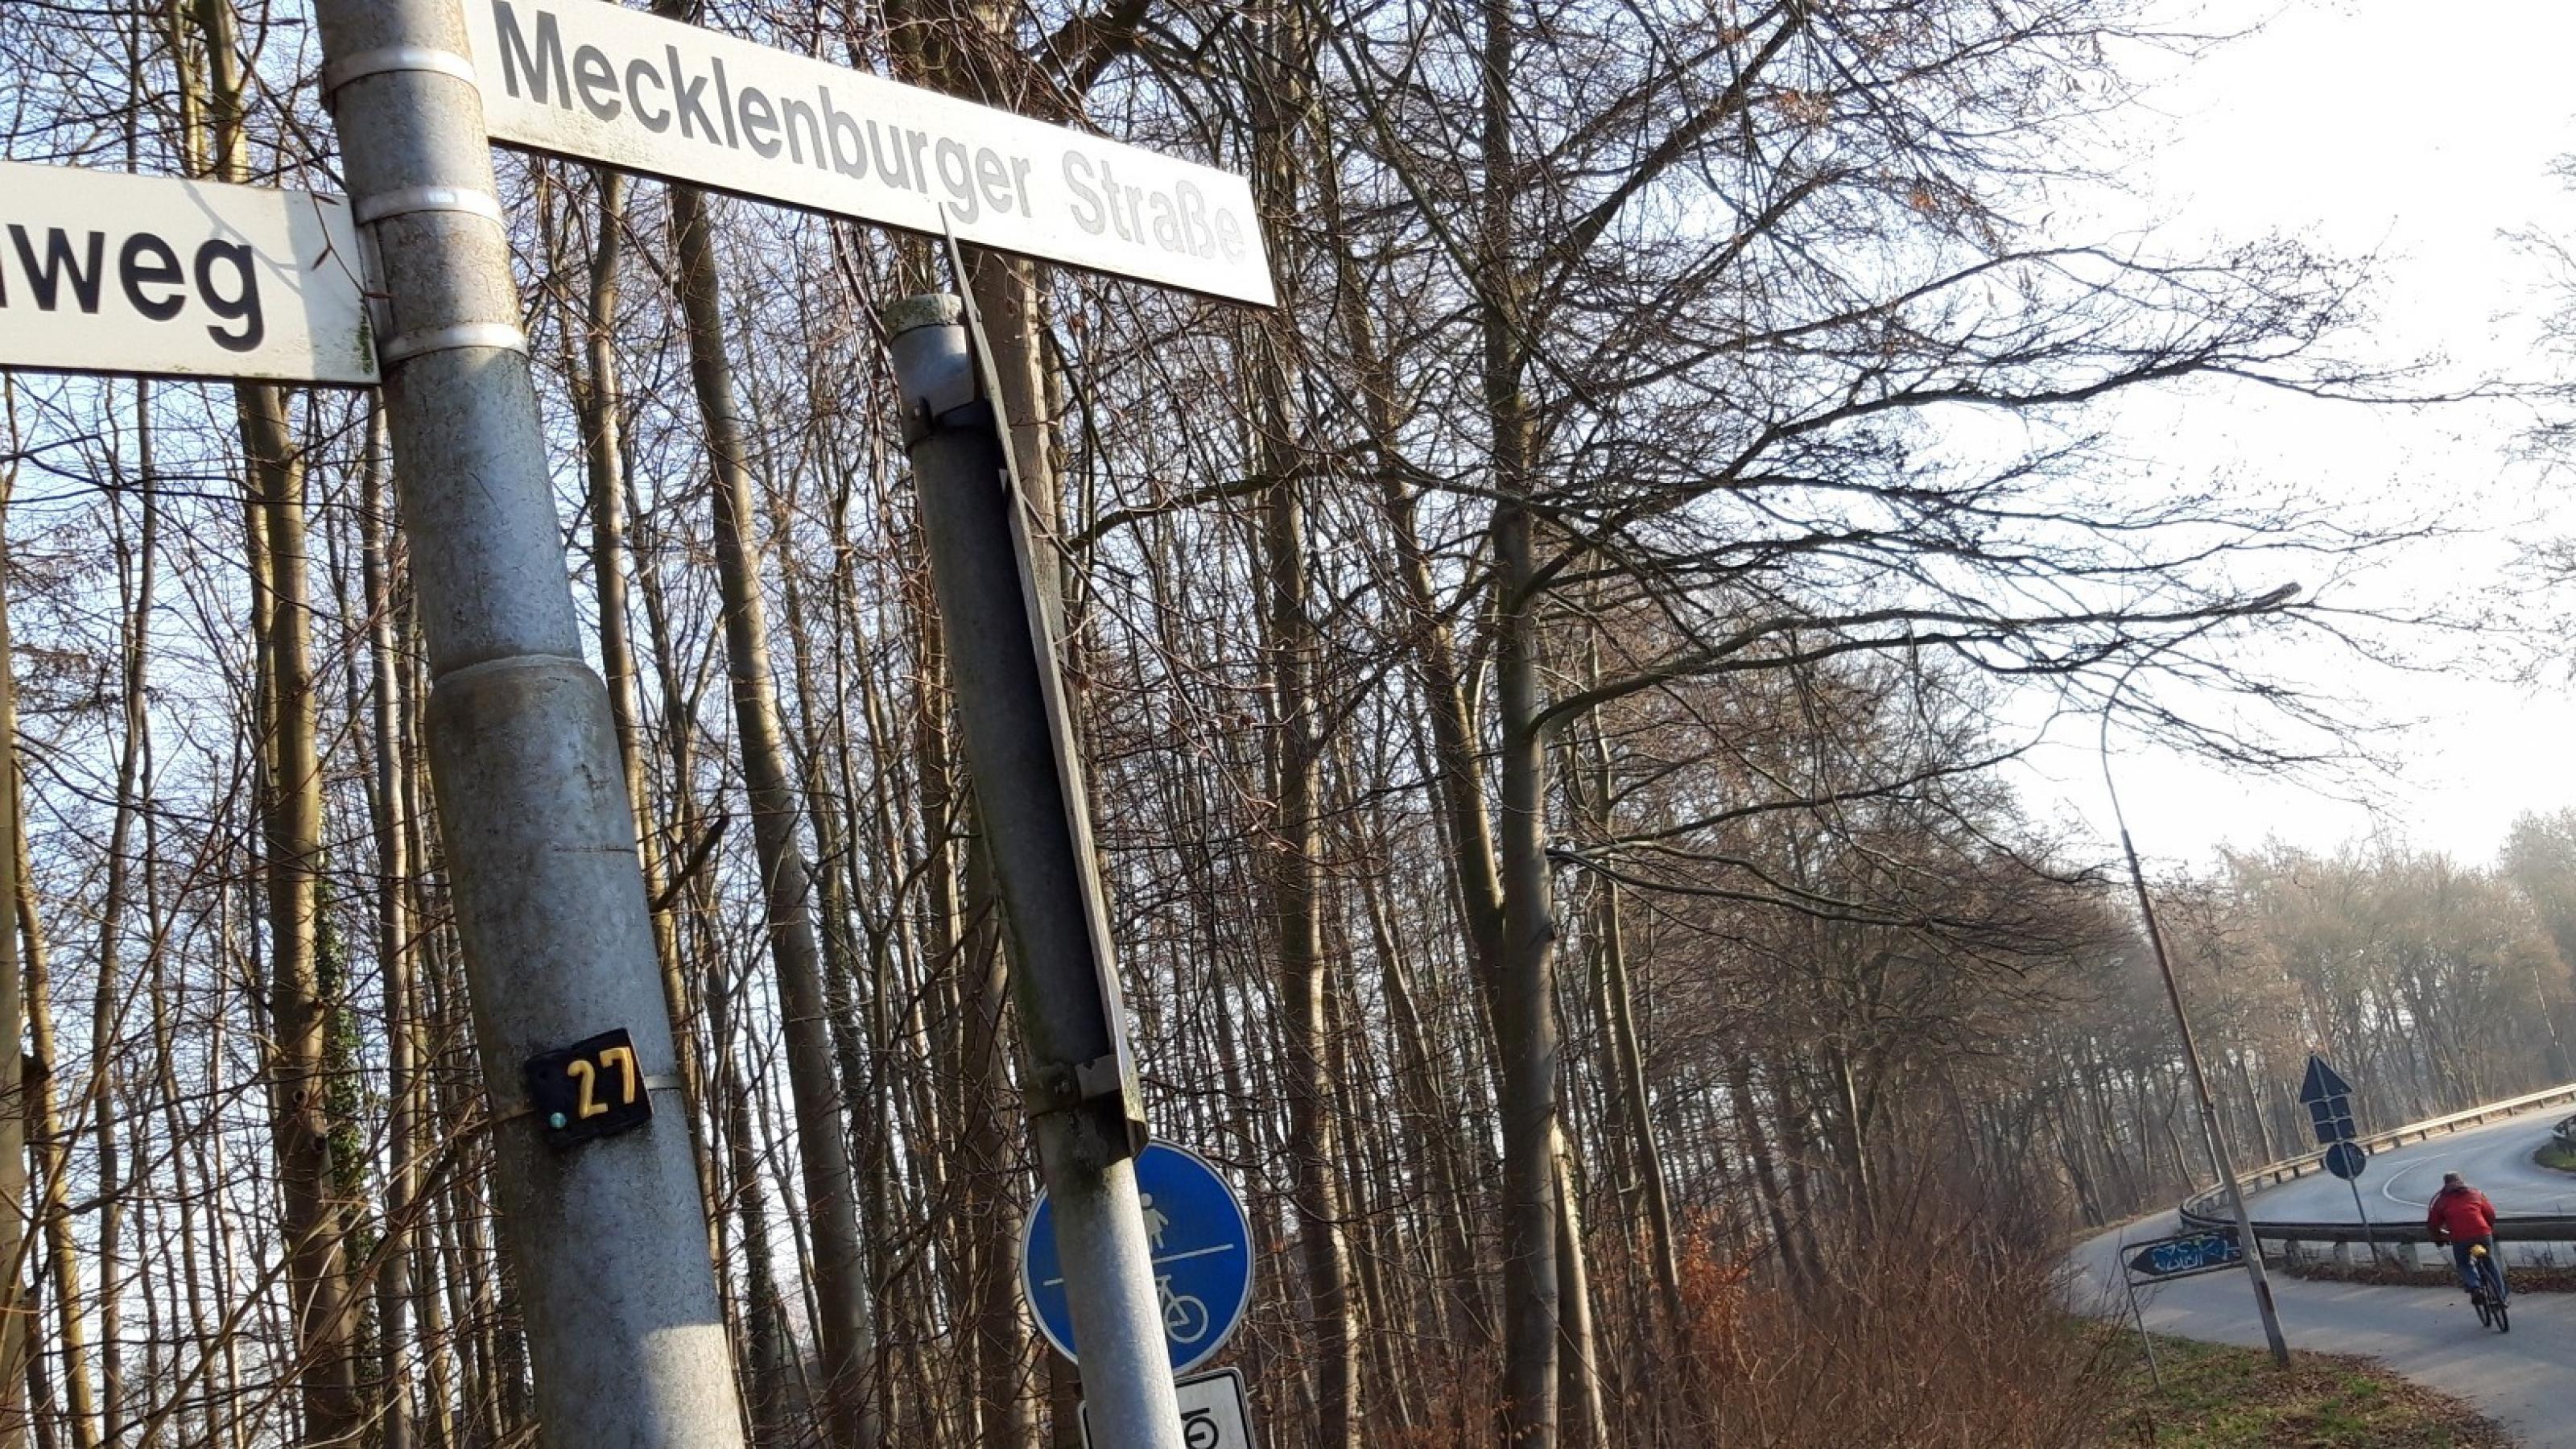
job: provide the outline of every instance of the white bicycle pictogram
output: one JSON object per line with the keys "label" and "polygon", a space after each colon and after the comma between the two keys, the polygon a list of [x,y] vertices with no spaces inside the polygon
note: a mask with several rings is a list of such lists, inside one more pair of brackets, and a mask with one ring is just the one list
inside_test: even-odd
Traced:
{"label": "white bicycle pictogram", "polygon": [[1205,1302],[1197,1297],[1173,1292],[1170,1275],[1160,1275],[1156,1280],[1164,1328],[1171,1341],[1184,1345],[1194,1344],[1205,1336],[1210,1326],[1210,1316]]}

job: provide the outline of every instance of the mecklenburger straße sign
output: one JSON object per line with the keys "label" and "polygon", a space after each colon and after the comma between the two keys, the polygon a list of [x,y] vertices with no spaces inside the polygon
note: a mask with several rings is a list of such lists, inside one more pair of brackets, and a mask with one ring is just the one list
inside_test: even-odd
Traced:
{"label": "mecklenburger stra\u00dfe sign", "polygon": [[361,385],[376,383],[377,372],[365,320],[362,270],[349,208],[338,198],[302,192],[0,161],[0,367]]}
{"label": "mecklenburger stra\u00dfe sign", "polygon": [[1247,182],[1235,175],[597,0],[466,0],[467,25],[490,134],[497,141],[920,232],[941,233],[943,206],[962,241],[1263,306],[1276,300]]}

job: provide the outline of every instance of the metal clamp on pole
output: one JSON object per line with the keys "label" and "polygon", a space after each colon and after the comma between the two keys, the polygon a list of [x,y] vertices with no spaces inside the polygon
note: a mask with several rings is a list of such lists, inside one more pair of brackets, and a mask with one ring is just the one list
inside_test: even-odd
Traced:
{"label": "metal clamp on pole", "polygon": [[418,186],[398,189],[357,200],[353,204],[353,215],[361,225],[369,225],[398,216],[430,212],[450,212],[476,216],[506,229],[505,214],[499,200],[487,192],[455,186]]}
{"label": "metal clamp on pole", "polygon": [[325,64],[321,74],[321,88],[327,106],[345,86],[371,76],[397,72],[421,72],[445,75],[473,87],[479,83],[472,62],[464,55],[435,47],[401,45],[370,49]]}
{"label": "metal clamp on pole", "polygon": [[528,347],[524,331],[512,323],[465,323],[396,335],[378,344],[377,351],[380,366],[389,368],[397,362],[429,353],[474,348],[484,348],[526,355]]}

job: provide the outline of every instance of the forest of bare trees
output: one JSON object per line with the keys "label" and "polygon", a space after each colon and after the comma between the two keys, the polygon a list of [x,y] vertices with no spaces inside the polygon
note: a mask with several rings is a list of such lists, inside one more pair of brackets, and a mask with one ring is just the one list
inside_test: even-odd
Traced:
{"label": "forest of bare trees", "polygon": [[[1247,172],[1266,221],[1282,306],[1263,314],[984,254],[968,268],[1070,619],[1069,668],[1153,1130],[1226,1166],[1252,1205],[1261,1263],[1254,1314],[1233,1349],[1272,1447],[1887,1442],[1798,1400],[1831,1353],[1887,1354],[1866,1326],[1909,1242],[2010,1262],[2207,1180],[2175,1043],[2122,880],[2014,794],[2031,702],[2255,766],[2278,763],[2253,717],[2331,729],[2330,712],[2245,662],[2264,630],[2332,629],[2334,580],[2394,539],[2248,482],[2145,486],[2111,454],[2099,405],[2130,390],[2206,384],[2367,395],[2386,373],[2349,357],[2362,271],[2279,238],[2187,255],[2053,228],[2052,188],[2108,185],[2085,141],[2133,104],[2132,68],[2193,50],[2124,0],[660,0],[665,14]],[[367,392],[1,374],[12,877],[0,1011],[24,1036],[0,1073],[0,1449],[493,1448],[535,1442],[527,1347],[493,1219],[488,1120],[424,743],[425,678],[384,423]],[[613,702],[718,1278],[752,1442],[935,1449],[1072,1445],[1073,1371],[1043,1352],[1018,1300],[1019,1233],[1032,1190],[991,872],[964,777],[877,313],[946,275],[924,241],[547,159],[500,160],[574,583]],[[2576,818],[2526,818],[2490,866],[2409,853],[2258,851],[2156,887],[2223,1109],[2248,1161],[2300,1151],[2295,1071],[2313,1049],[2345,1068],[2378,1126],[2566,1078],[2576,1018]],[[341,190],[310,19],[298,0],[0,0],[0,153],[12,159]]]}

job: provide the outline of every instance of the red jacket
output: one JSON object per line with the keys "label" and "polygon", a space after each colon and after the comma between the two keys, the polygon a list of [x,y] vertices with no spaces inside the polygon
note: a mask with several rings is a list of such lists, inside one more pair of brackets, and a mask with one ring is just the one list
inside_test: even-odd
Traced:
{"label": "red jacket", "polygon": [[2430,1203],[2426,1226],[2439,1239],[2466,1241],[2492,1237],[2496,1217],[2494,1206],[2484,1193],[2463,1185],[2443,1188]]}

